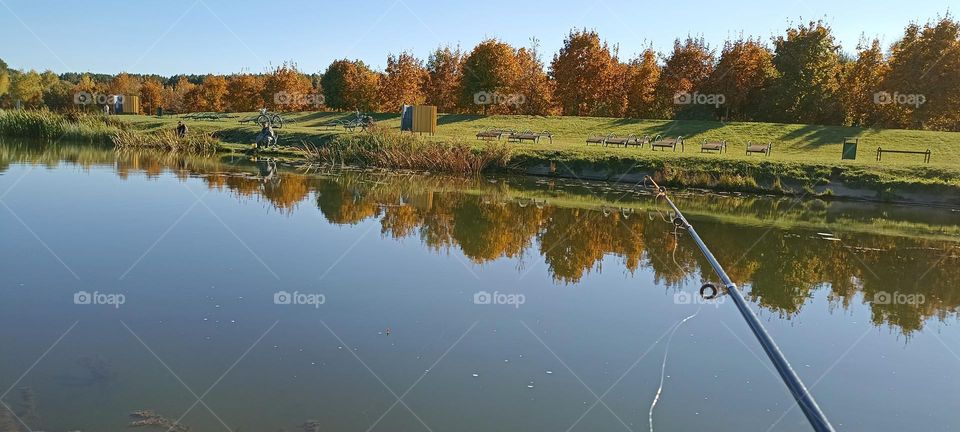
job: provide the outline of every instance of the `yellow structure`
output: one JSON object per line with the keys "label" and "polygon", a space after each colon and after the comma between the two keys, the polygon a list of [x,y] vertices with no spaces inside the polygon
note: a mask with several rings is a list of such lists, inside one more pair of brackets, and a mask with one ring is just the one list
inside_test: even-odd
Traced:
{"label": "yellow structure", "polygon": [[428,133],[432,135],[436,133],[437,121],[437,107],[435,106],[420,105],[420,106],[413,106],[413,123],[412,132]]}
{"label": "yellow structure", "polygon": [[140,114],[140,96],[138,95],[123,96],[123,114]]}

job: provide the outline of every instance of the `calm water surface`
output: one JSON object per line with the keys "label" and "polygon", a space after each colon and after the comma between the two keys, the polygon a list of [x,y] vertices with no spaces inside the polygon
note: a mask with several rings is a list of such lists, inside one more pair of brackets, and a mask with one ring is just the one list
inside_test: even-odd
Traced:
{"label": "calm water surface", "polygon": [[[651,403],[663,383],[652,421],[654,430],[783,431],[808,430],[805,420],[731,302],[698,300],[697,290],[703,282],[716,281],[688,236],[664,220],[663,204],[630,187],[532,178],[471,179],[362,172],[311,172],[255,160],[159,157],[63,143],[42,144],[5,141],[0,147],[0,431],[128,431],[131,410],[149,410],[198,431],[570,431],[650,431]],[[960,430],[960,342],[956,314],[960,299],[960,213],[953,209],[689,193],[675,199],[736,281],[833,422],[841,431]]]}

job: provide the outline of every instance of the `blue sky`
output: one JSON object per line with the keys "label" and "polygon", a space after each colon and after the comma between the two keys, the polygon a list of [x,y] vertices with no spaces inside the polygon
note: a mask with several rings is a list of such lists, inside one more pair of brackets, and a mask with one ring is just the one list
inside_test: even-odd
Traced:
{"label": "blue sky", "polygon": [[621,57],[629,57],[651,44],[659,51],[670,49],[673,39],[691,34],[704,36],[715,48],[741,33],[768,38],[782,33],[793,21],[825,18],[846,51],[851,52],[862,34],[877,36],[887,45],[898,38],[909,21],[926,21],[948,12],[949,0],[877,1],[848,0],[720,1],[557,0],[553,1],[490,0],[473,2],[410,0],[318,1],[232,0],[106,1],[0,0],[0,57],[14,68],[63,71],[158,73],[231,73],[245,70],[259,72],[287,60],[294,60],[303,72],[321,71],[335,58],[359,59],[381,70],[388,53],[407,50],[423,58],[441,43],[452,43],[468,49],[486,37],[495,37],[517,46],[528,46],[530,37],[538,37],[546,61],[560,48],[564,37],[572,27],[595,29],[609,42],[619,44]]}

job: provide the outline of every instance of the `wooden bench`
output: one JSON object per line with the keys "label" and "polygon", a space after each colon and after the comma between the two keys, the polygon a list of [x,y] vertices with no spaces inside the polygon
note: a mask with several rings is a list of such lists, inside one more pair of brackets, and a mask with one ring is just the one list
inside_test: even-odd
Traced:
{"label": "wooden bench", "polygon": [[684,144],[683,137],[679,136],[675,139],[669,138],[663,139],[658,135],[656,139],[651,143],[651,150],[655,150],[659,148],[664,150],[664,152],[666,148],[671,148],[675,153],[678,144],[681,148],[681,152],[685,151],[684,150]]}
{"label": "wooden bench", "polygon": [[912,154],[920,154],[924,155],[924,163],[929,163],[931,159],[931,151],[932,150],[928,149],[924,151],[906,150],[885,150],[878,146],[876,160],[881,161],[883,153],[889,153]]}
{"label": "wooden bench", "polygon": [[625,148],[632,142],[638,138],[634,135],[630,135],[626,137],[621,137],[611,136],[607,137],[603,144],[604,146],[609,145],[622,146]]}
{"label": "wooden bench", "polygon": [[528,140],[537,143],[541,137],[540,133],[536,133],[531,131],[527,131],[523,132],[515,133],[510,133],[508,137],[508,141],[521,142]]}
{"label": "wooden bench", "polygon": [[491,130],[481,131],[476,134],[477,139],[491,139],[495,138],[495,139],[499,140],[506,131],[501,130],[497,129]]}
{"label": "wooden bench", "polygon": [[726,141],[712,142],[703,141],[701,144],[701,153],[708,152],[716,151],[719,153],[725,153],[727,145]]}
{"label": "wooden bench", "polygon": [[753,144],[748,141],[746,148],[746,155],[749,155],[753,153],[761,153],[769,156],[771,152],[772,146],[772,142],[765,145],[761,144]]}
{"label": "wooden bench", "polygon": [[609,135],[607,136],[589,136],[586,140],[586,145],[595,144],[603,145],[610,136]]}
{"label": "wooden bench", "polygon": [[552,138],[553,134],[551,132],[547,131],[541,131],[543,132],[539,132],[538,134],[541,138],[546,137],[548,138],[550,143],[552,144]]}
{"label": "wooden bench", "polygon": [[636,146],[642,148],[644,144],[649,143],[651,142],[651,138],[649,135],[645,135],[642,137],[636,138],[636,137],[630,142],[627,143],[627,145],[631,145]]}

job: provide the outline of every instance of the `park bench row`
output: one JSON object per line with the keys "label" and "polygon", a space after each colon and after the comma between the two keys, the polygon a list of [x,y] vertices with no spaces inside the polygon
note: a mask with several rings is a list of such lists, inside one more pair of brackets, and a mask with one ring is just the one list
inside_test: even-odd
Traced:
{"label": "park bench row", "polygon": [[[595,144],[605,146],[610,146],[625,147],[633,146],[641,148],[648,144],[652,151],[659,149],[663,151],[670,149],[675,152],[679,148],[682,153],[685,149],[685,139],[681,135],[675,138],[665,137],[658,135],[652,138],[648,135],[640,137],[635,135],[621,136],[608,135],[606,136],[591,136],[586,139],[586,145]],[[705,140],[700,143],[700,152],[710,152],[725,153],[727,150],[727,144],[726,140],[718,141],[707,141]],[[769,156],[772,149],[772,143],[762,144],[756,144],[748,141],[745,150],[745,154],[760,153]]]}
{"label": "park bench row", "polygon": [[542,138],[547,138],[552,143],[553,134],[548,131],[535,132],[530,130],[524,131],[518,131],[503,129],[491,129],[478,132],[476,135],[477,139],[494,139],[499,140],[506,135],[508,141],[518,142],[529,141],[538,142]]}

